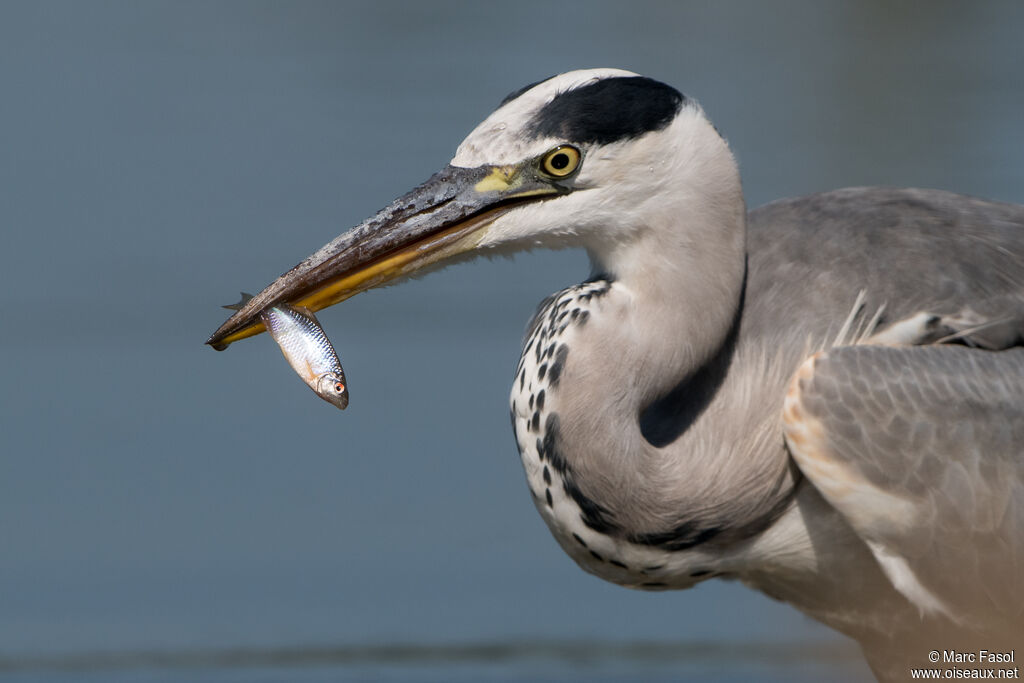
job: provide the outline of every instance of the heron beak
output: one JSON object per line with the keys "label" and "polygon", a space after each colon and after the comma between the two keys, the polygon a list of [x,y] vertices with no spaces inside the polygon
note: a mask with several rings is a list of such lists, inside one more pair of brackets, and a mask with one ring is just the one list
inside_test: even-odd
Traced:
{"label": "heron beak", "polygon": [[475,248],[493,221],[521,203],[568,192],[567,188],[540,176],[534,165],[528,163],[514,166],[447,167],[364,222],[333,240],[274,281],[237,311],[212,334],[206,343],[220,351],[237,340],[258,334],[265,329],[259,317],[262,311],[276,305],[287,304],[316,311],[338,303],[359,293]]}

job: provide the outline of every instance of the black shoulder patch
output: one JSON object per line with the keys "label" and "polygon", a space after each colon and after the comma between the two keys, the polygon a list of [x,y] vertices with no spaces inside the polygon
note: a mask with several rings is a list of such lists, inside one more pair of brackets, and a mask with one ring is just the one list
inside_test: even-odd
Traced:
{"label": "black shoulder patch", "polygon": [[530,123],[534,137],[553,137],[572,142],[606,144],[617,141],[635,138],[649,132],[664,129],[679,112],[686,99],[682,93],[667,85],[649,78],[636,76],[607,78],[560,94],[536,113]]}
{"label": "black shoulder patch", "polygon": [[527,91],[540,84],[555,77],[553,76],[530,83],[508,94],[501,102],[499,106],[503,106],[509,102],[517,98]]}

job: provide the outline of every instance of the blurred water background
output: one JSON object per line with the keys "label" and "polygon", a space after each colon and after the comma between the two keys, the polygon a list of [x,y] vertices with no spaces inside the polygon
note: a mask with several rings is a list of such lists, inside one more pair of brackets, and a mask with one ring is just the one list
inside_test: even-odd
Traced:
{"label": "blurred water background", "polygon": [[525,323],[541,297],[587,276],[582,253],[537,253],[464,265],[403,286],[367,293],[320,315],[345,364],[352,390],[352,406],[341,414],[302,387],[265,335],[217,354],[202,344],[242,289],[252,292],[446,163],[463,136],[513,88],[572,68],[617,65],[666,81],[700,100],[739,157],[749,204],[843,186],[875,184],[938,187],[1005,201],[1024,202],[1023,4],[1015,2],[464,2],[6,2],[0,4],[0,629],[0,677],[17,681],[626,680],[867,680],[853,643],[740,585],[710,581],[691,591],[644,595],[584,575],[557,547],[531,505],[508,424],[507,393]]}

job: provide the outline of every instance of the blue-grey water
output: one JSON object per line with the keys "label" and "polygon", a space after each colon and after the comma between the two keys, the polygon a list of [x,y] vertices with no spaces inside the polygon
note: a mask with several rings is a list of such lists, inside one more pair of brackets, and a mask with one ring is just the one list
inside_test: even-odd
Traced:
{"label": "blue-grey water", "polygon": [[202,345],[241,290],[253,291],[447,162],[459,141],[509,90],[572,67],[620,66],[667,81],[700,100],[739,156],[749,204],[843,186],[877,184],[935,187],[1024,203],[1023,4],[1012,2],[513,2],[0,2],[0,596],[0,677],[22,681],[274,681],[867,680],[868,672],[849,640],[735,583],[709,582],[687,592],[645,594],[614,587],[585,574],[563,555],[532,508],[508,424],[506,398],[523,328],[537,300],[587,275],[581,253],[537,253],[464,265],[394,288],[367,293],[320,314],[348,372],[353,402],[344,414],[318,400],[300,383],[265,335],[217,353]]}

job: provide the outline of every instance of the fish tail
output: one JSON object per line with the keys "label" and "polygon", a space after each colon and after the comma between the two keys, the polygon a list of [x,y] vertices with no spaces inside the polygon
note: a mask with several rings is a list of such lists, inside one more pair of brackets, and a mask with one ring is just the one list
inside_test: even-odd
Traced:
{"label": "fish tail", "polygon": [[222,306],[223,308],[231,310],[241,310],[245,304],[249,302],[253,297],[253,295],[243,292],[241,292],[241,298],[239,302],[235,304],[227,305]]}

